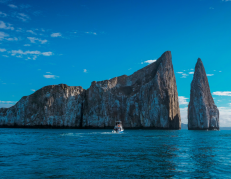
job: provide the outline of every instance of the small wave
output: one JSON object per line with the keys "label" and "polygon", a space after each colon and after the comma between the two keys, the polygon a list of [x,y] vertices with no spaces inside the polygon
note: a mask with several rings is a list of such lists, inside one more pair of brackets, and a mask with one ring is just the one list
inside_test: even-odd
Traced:
{"label": "small wave", "polygon": [[83,133],[64,133],[59,135],[63,136],[79,136],[85,134]]}

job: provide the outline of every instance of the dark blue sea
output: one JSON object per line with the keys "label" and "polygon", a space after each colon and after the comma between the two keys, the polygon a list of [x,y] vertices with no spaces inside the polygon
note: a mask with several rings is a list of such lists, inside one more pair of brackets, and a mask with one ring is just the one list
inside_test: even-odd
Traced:
{"label": "dark blue sea", "polygon": [[211,131],[195,131],[181,130],[177,131],[151,130],[125,130],[125,134],[112,134],[110,130],[52,129],[0,129],[0,178],[73,178],[166,178],[231,178],[231,130]]}

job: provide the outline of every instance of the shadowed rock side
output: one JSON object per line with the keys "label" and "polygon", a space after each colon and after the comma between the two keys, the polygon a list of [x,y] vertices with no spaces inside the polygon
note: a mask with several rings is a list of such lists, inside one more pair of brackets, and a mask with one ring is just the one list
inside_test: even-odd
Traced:
{"label": "shadowed rock side", "polygon": [[215,104],[211,94],[209,85],[205,70],[202,62],[200,58],[199,58],[196,65],[193,80],[191,84],[190,99],[190,101],[188,107],[188,129],[191,130],[208,130],[219,129],[219,111],[216,105]]}
{"label": "shadowed rock side", "polygon": [[167,51],[155,62],[145,67],[129,76],[125,75],[108,80],[92,83],[89,89],[85,90],[81,87],[70,87],[66,85],[56,85],[44,87],[28,97],[24,97],[13,107],[6,109],[0,109],[0,126],[37,126],[41,127],[45,126],[58,127],[89,128],[113,128],[116,120],[122,120],[124,128],[145,128],[168,129],[181,129],[181,122],[176,82],[172,62],[171,52]]}

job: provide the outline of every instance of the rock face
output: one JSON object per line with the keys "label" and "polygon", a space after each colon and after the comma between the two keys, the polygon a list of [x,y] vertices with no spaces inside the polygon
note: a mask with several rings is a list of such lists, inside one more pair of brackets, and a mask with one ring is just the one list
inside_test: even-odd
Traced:
{"label": "rock face", "polygon": [[181,122],[176,81],[173,68],[171,52],[167,51],[155,62],[145,67],[129,76],[125,75],[108,80],[96,82],[92,82],[90,88],[85,90],[81,87],[71,87],[63,84],[57,85],[47,86],[37,91],[30,96],[24,97],[15,105],[9,109],[4,108],[0,109],[0,126],[41,127],[48,127],[46,126],[59,127],[88,128],[113,128],[116,120],[122,120],[124,128],[143,128],[166,129],[181,129]]}
{"label": "rock face", "polygon": [[191,130],[208,130],[219,129],[219,111],[216,105],[215,104],[211,94],[209,85],[205,70],[202,62],[200,58],[199,58],[196,65],[193,80],[191,84],[190,99],[190,101],[188,107],[188,129]]}

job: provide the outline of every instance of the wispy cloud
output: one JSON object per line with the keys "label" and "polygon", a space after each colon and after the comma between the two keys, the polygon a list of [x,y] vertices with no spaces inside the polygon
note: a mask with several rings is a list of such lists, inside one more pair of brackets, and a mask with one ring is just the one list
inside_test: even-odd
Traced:
{"label": "wispy cloud", "polygon": [[215,74],[205,74],[208,76],[213,76]]}
{"label": "wispy cloud", "polygon": [[212,93],[213,95],[224,96],[231,96],[231,91],[217,91]]}
{"label": "wispy cloud", "polygon": [[176,72],[179,74],[183,74],[183,72]]}
{"label": "wispy cloud", "polygon": [[36,41],[38,41],[42,44],[44,44],[48,41],[46,39],[44,40],[38,38],[32,37],[27,37],[30,41],[32,43],[36,43]]}
{"label": "wispy cloud", "polygon": [[13,4],[9,4],[8,6],[14,9],[19,8],[17,6]]}
{"label": "wispy cloud", "polygon": [[30,20],[30,17],[24,13],[18,13],[16,16],[16,17],[24,22],[28,22],[26,21]]}
{"label": "wispy cloud", "polygon": [[231,3],[231,0],[223,0],[221,1],[228,2],[230,1]]}
{"label": "wispy cloud", "polygon": [[31,89],[32,92],[33,90],[33,92],[37,90],[33,89]]}
{"label": "wispy cloud", "polygon": [[188,105],[187,99],[189,99],[183,96],[178,96],[179,104],[180,105]]}
{"label": "wispy cloud", "polygon": [[150,64],[156,61],[156,59],[152,60],[148,60],[140,63],[142,64],[146,63]]}
{"label": "wispy cloud", "polygon": [[53,75],[44,75],[43,74],[44,78],[49,78],[54,79],[59,78],[59,76]]}
{"label": "wispy cloud", "polygon": [[5,52],[6,50],[7,49],[0,48],[0,52]]}
{"label": "wispy cloud", "polygon": [[214,10],[214,8],[213,7],[209,7],[210,10]]}
{"label": "wispy cloud", "polygon": [[189,74],[194,74],[194,72],[189,72]]}
{"label": "wispy cloud", "polygon": [[146,63],[150,64],[156,61],[156,59],[152,60],[149,60],[143,62]]}
{"label": "wispy cloud", "polygon": [[84,33],[96,35],[98,34],[95,32],[86,32]]}
{"label": "wispy cloud", "polygon": [[9,36],[7,33],[3,32],[0,31],[0,40],[4,39],[4,38]]}
{"label": "wispy cloud", "polygon": [[26,32],[28,32],[32,34],[37,35],[37,33],[35,33],[35,32],[31,30],[27,30]]}
{"label": "wispy cloud", "polygon": [[87,69],[84,69],[83,72],[86,73],[87,73]]}
{"label": "wispy cloud", "polygon": [[1,104],[14,104],[18,102],[19,101],[0,101]]}
{"label": "wispy cloud", "polygon": [[[8,53],[11,53],[11,55],[17,57],[17,55],[21,55],[19,56],[26,55],[31,55],[31,58],[34,60],[36,60],[37,57],[41,55],[46,56],[50,56],[54,54],[51,52],[41,52],[37,50],[35,51],[25,51],[25,52],[21,50],[13,50]],[[30,59],[29,57],[28,59]]]}
{"label": "wispy cloud", "polygon": [[0,11],[0,17],[6,17],[7,15],[7,14]]}
{"label": "wispy cloud", "polygon": [[29,44],[24,44],[24,46],[32,46]]}
{"label": "wispy cloud", "polygon": [[16,104],[18,102],[16,101],[0,101],[0,108],[8,108]]}
{"label": "wispy cloud", "polygon": [[43,52],[42,55],[46,56],[50,56],[54,53],[50,52]]}
{"label": "wispy cloud", "polygon": [[10,41],[18,41],[18,38],[16,37],[12,37],[14,38],[5,38],[5,40]]}
{"label": "wispy cloud", "polygon": [[53,33],[52,32],[51,37],[57,37],[62,36],[61,33]]}
{"label": "wispy cloud", "polygon": [[182,78],[187,78],[188,74],[182,73],[181,79]]}
{"label": "wispy cloud", "polygon": [[188,124],[188,107],[183,107],[185,108],[180,108],[181,120],[182,123],[187,124]]}
{"label": "wispy cloud", "polygon": [[5,29],[6,29],[14,30],[14,26],[13,28],[12,25],[8,23],[9,24],[7,24],[2,21],[0,21],[0,28]]}
{"label": "wispy cloud", "polygon": [[223,127],[231,126],[231,108],[229,107],[218,107],[219,111],[220,116],[219,114],[219,116],[220,126]]}

